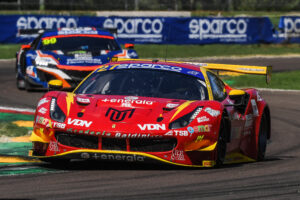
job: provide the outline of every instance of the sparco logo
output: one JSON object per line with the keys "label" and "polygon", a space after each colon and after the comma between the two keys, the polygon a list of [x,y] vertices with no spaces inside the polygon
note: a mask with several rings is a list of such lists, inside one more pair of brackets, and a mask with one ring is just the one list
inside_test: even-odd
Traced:
{"label": "sparco logo", "polygon": [[191,39],[201,39],[199,40],[206,39],[236,39],[245,38],[246,36],[247,27],[247,23],[245,19],[215,19],[211,20],[207,19],[192,19],[189,24],[189,28],[190,32],[189,37]]}
{"label": "sparco logo", "polygon": [[118,37],[121,38],[134,38],[161,39],[162,37],[163,23],[161,19],[157,18],[152,19],[148,18],[131,18],[127,19],[121,18],[117,18],[111,19],[109,18],[104,21],[103,26],[105,28],[117,28],[118,30]]}
{"label": "sparco logo", "polygon": [[120,122],[118,121],[123,121],[126,117],[131,118],[131,117],[133,114],[135,110],[136,109],[131,109],[120,111],[116,109],[112,108],[109,108],[106,113],[105,116],[107,117],[109,116],[111,121]]}
{"label": "sparco logo", "polygon": [[42,17],[38,18],[34,16],[30,16],[26,17],[20,17],[17,21],[17,25],[16,23],[17,29],[37,29],[44,28],[48,29],[65,27],[72,28],[73,28],[77,27],[77,23],[75,19],[74,18],[54,17]]}
{"label": "sparco logo", "polygon": [[300,33],[300,18],[294,18],[296,19],[290,18],[284,18],[284,31],[287,33]]}

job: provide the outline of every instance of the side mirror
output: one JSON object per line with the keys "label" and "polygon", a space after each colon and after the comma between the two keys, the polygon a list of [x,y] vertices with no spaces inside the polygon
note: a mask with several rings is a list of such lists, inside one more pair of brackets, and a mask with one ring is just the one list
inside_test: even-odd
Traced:
{"label": "side mirror", "polygon": [[31,48],[31,45],[27,45],[29,44],[25,45],[21,45],[21,49],[23,50],[27,50]]}
{"label": "side mirror", "polygon": [[63,87],[63,82],[60,80],[52,80],[48,82],[49,91],[50,90],[61,90]]}
{"label": "side mirror", "polygon": [[124,45],[126,49],[134,49],[134,44],[129,43],[125,43],[125,45]]}
{"label": "side mirror", "polygon": [[229,94],[229,98],[232,100],[236,100],[241,99],[245,96],[246,92],[242,90],[240,90],[234,89],[230,91]]}

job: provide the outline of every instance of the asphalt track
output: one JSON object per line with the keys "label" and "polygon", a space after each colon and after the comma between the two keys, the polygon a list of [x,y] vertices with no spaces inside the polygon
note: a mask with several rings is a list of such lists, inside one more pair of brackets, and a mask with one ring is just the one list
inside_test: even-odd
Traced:
{"label": "asphalt track", "polygon": [[[197,169],[141,165],[129,163],[120,164],[114,163],[76,163],[56,172],[32,175],[0,176],[0,199],[130,199],[300,199],[300,141],[299,137],[300,131],[300,92],[273,92],[263,91],[262,95],[268,102],[271,109],[272,125],[272,142],[268,145],[266,161],[260,162],[232,165],[217,169]],[[29,93],[17,90],[15,86],[13,61],[0,64],[0,105],[33,108],[42,93],[38,92]],[[258,58],[238,60],[225,60],[216,62],[251,64],[261,65],[270,64],[274,66],[274,71],[300,70],[300,58],[272,58],[268,59]],[[57,167],[46,164],[35,164],[48,169],[52,169]]]}

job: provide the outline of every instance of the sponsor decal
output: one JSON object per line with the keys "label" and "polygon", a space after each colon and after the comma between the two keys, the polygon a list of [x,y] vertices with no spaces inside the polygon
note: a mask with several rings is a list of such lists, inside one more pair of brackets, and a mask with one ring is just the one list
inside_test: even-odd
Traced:
{"label": "sponsor decal", "polygon": [[58,31],[58,35],[62,35],[77,34],[91,34],[98,35],[98,34],[97,30],[93,30],[92,28],[86,27],[79,27],[75,29],[73,28],[62,28],[62,29]]}
{"label": "sponsor decal", "polygon": [[175,103],[177,104],[172,103],[168,103],[166,106],[166,108],[172,109],[177,107],[181,104]]}
{"label": "sponsor decal", "polygon": [[260,115],[259,114],[259,113],[257,105],[255,99],[251,99],[252,111],[253,109],[253,114],[255,117]]}
{"label": "sponsor decal", "polygon": [[164,134],[166,136],[184,136],[185,137],[189,135],[188,132],[189,131],[183,130],[172,130]]}
{"label": "sponsor decal", "polygon": [[208,107],[206,109],[205,107],[205,112],[206,112],[213,117],[216,117],[220,115],[220,111],[212,109],[213,108]]}
{"label": "sponsor decal", "polygon": [[26,69],[26,74],[32,77],[36,78],[36,73],[34,71],[34,66],[28,66]]}
{"label": "sponsor decal", "polygon": [[45,114],[48,110],[44,107],[40,107],[42,108],[38,109],[38,113]]}
{"label": "sponsor decal", "polygon": [[246,119],[245,124],[245,128],[247,128],[252,127],[253,121],[253,115],[251,114],[249,114],[245,116]]}
{"label": "sponsor decal", "polygon": [[204,135],[199,135],[198,137],[197,135],[196,142],[202,141],[204,139]]}
{"label": "sponsor decal", "polygon": [[92,157],[97,160],[103,160],[118,161],[135,162],[144,162],[144,158],[143,156],[135,155],[136,154],[132,155],[116,154],[97,154],[95,153]]}
{"label": "sponsor decal", "polygon": [[52,122],[50,119],[46,127],[54,128],[58,128],[63,129],[66,127],[66,124],[57,122]]}
{"label": "sponsor decal", "polygon": [[212,125],[198,125],[200,126],[188,127],[187,129],[188,131],[191,135],[191,137],[193,133],[199,133],[206,132],[210,132],[211,130]]}
{"label": "sponsor decal", "polygon": [[193,127],[187,127],[187,130],[191,135],[195,132]]}
{"label": "sponsor decal", "polygon": [[181,150],[174,150],[173,152],[172,150],[171,161],[175,160],[180,161],[185,161],[184,152]]}
{"label": "sponsor decal", "polygon": [[201,72],[193,71],[189,71],[186,73],[191,74],[196,76]]}
{"label": "sponsor decal", "polygon": [[139,98],[136,96],[127,96],[125,97],[124,98],[124,99],[129,100],[137,100]]}
{"label": "sponsor decal", "polygon": [[284,32],[287,33],[295,33],[293,34],[288,34],[288,37],[299,37],[300,31],[300,19],[298,18],[294,18],[284,17],[283,21],[284,25]]}
{"label": "sponsor decal", "polygon": [[166,128],[165,124],[142,124],[144,125],[138,124],[138,126],[141,130],[145,131],[143,130],[150,130],[148,131],[157,130],[166,130]]}
{"label": "sponsor decal", "polygon": [[162,19],[158,18],[129,18],[125,19],[125,18],[109,18],[104,21],[103,26],[105,28],[117,28],[118,36],[118,38],[129,39],[134,38],[141,39],[144,41],[154,41],[158,42],[162,41],[163,34],[162,33],[163,27],[163,23]]}
{"label": "sponsor decal", "polygon": [[85,127],[88,127],[86,128],[90,127],[90,126],[92,123],[92,121],[89,121],[89,122],[85,120],[75,119],[68,118],[67,124],[70,125]]}
{"label": "sponsor decal", "polygon": [[34,121],[38,124],[45,125],[47,125],[49,121],[49,119],[42,117],[38,115],[37,114],[36,121]]}
{"label": "sponsor decal", "polygon": [[115,136],[115,138],[162,138],[162,136],[160,135],[144,134],[138,133],[116,133]]}
{"label": "sponsor decal", "polygon": [[106,113],[105,116],[105,117],[109,117],[111,121],[113,121],[117,122],[122,121],[126,118],[131,118],[135,110],[136,109],[131,109],[120,111],[116,109],[112,108],[109,108]]}
{"label": "sponsor decal", "polygon": [[38,103],[37,107],[40,107],[42,104],[47,103],[50,101],[46,99],[48,98],[42,98]]}
{"label": "sponsor decal", "polygon": [[203,117],[198,117],[197,120],[198,123],[207,122],[211,120],[205,116],[201,116]]}
{"label": "sponsor decal", "polygon": [[40,17],[40,18],[33,16],[21,16],[23,17],[19,17],[16,24],[18,30],[21,29],[52,29],[64,27],[77,27],[77,21],[75,18],[57,17]]}
{"label": "sponsor decal", "polygon": [[202,19],[192,19],[189,24],[189,29],[190,33],[189,35],[189,39],[197,39],[201,40],[210,39],[220,39],[226,41],[236,40],[241,41],[246,41],[247,39],[247,19],[215,19],[209,20],[211,19],[206,19],[200,18]]}
{"label": "sponsor decal", "polygon": [[50,141],[49,144],[49,151],[51,151],[55,152],[59,151],[58,142]]}
{"label": "sponsor decal", "polygon": [[112,69],[155,69],[171,71],[180,72],[182,71],[182,69],[181,67],[173,66],[158,64],[148,63],[150,64],[143,63],[145,64],[137,63],[134,63],[130,64],[124,64],[112,65],[108,65],[101,67],[97,72],[104,71]]}
{"label": "sponsor decal", "polygon": [[101,59],[95,58],[93,58],[91,53],[79,53],[81,54],[76,54],[75,53],[74,58],[70,59],[67,59],[67,64],[86,64],[84,63],[91,64],[89,63],[96,64],[102,64],[102,63]]}
{"label": "sponsor decal", "polygon": [[259,102],[264,100],[262,98],[259,94],[259,92],[257,92],[257,101]]}
{"label": "sponsor decal", "polygon": [[66,131],[69,133],[71,133],[83,134],[88,135],[99,136],[103,136],[110,137],[112,134],[110,132],[102,131],[104,132],[100,131],[95,131],[87,129],[89,130],[84,130],[69,128]]}
{"label": "sponsor decal", "polygon": [[78,102],[82,104],[89,104],[90,103],[90,99],[86,98],[77,97],[77,102]]}
{"label": "sponsor decal", "polygon": [[122,105],[125,104],[142,105],[151,105],[155,102],[146,100],[141,100],[135,99],[137,100],[123,99],[109,99],[105,98],[107,99],[102,99],[102,102],[109,103],[109,104],[112,103],[121,103]]}

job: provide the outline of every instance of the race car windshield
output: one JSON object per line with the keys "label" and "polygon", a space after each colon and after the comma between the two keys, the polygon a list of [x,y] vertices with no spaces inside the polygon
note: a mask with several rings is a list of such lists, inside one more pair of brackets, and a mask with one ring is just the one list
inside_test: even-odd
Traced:
{"label": "race car windshield", "polygon": [[75,92],[77,94],[90,94],[113,95],[123,95],[136,96],[151,97],[173,99],[196,100],[207,100],[208,96],[207,89],[204,81],[192,76],[174,72],[166,71],[134,69],[122,69],[124,70],[119,70],[100,72],[93,74],[83,82]]}
{"label": "race car windshield", "polygon": [[97,37],[82,37],[76,36],[78,37],[52,37],[42,38],[42,40],[39,45],[38,49],[43,50],[51,50],[49,51],[55,50],[70,51],[81,50],[92,51],[107,50],[112,51],[121,50],[120,47],[114,39],[105,38]]}

